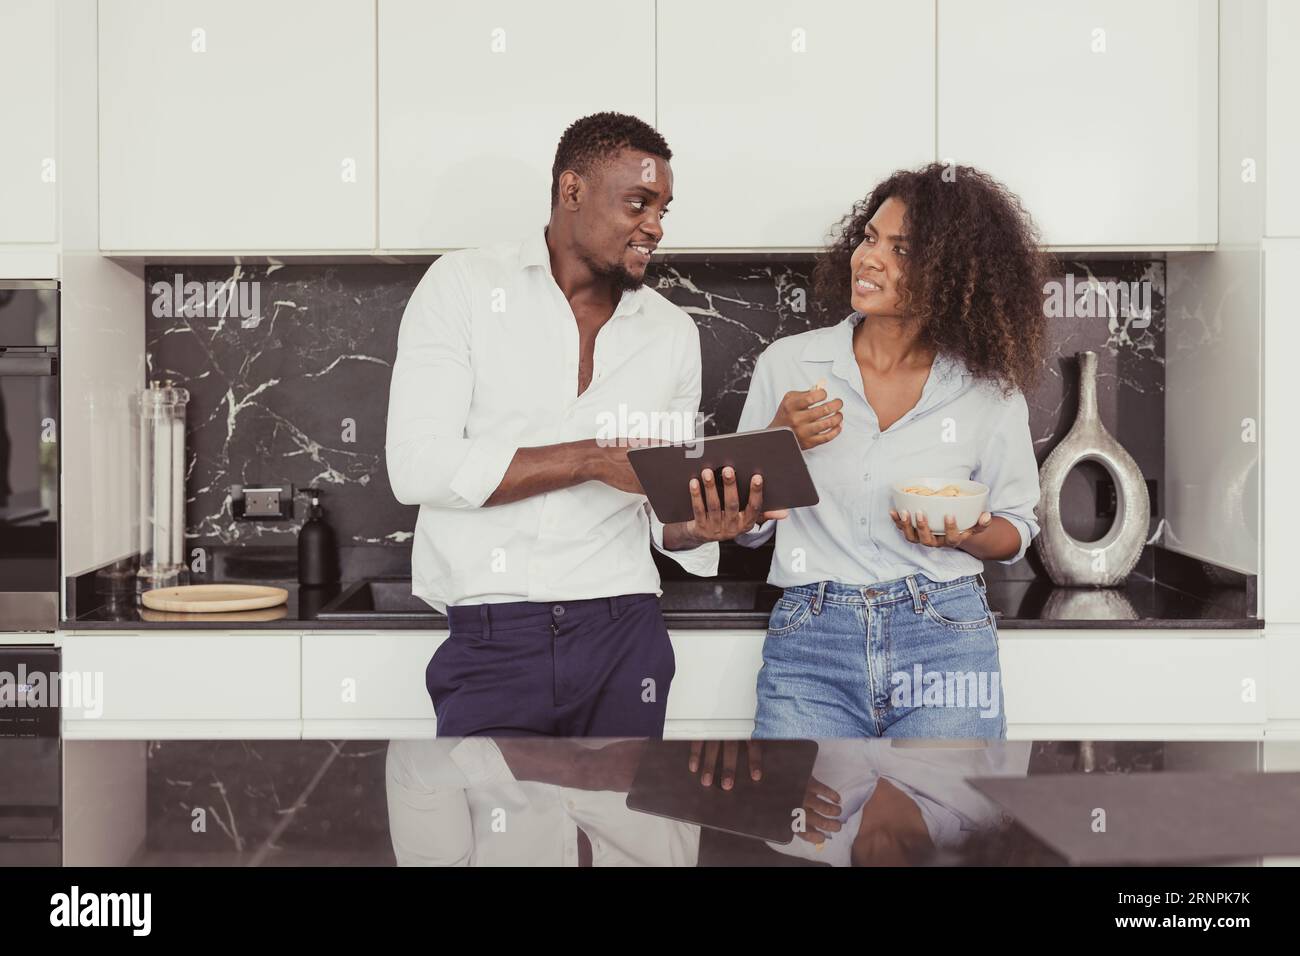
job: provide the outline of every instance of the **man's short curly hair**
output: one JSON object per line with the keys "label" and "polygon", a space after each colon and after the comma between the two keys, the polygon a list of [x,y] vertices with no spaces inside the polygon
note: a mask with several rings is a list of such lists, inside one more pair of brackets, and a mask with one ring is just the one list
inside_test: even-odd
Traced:
{"label": "man's short curly hair", "polygon": [[601,164],[611,159],[622,149],[631,149],[648,153],[669,161],[672,153],[663,137],[651,126],[635,116],[613,112],[600,112],[581,118],[570,125],[563,134],[558,144],[552,169],[551,204],[553,208],[558,200],[559,177],[566,170],[572,170],[588,178]]}
{"label": "man's short curly hair", "polygon": [[907,313],[922,321],[921,340],[941,352],[961,358],[976,378],[997,381],[1005,393],[1016,387],[1027,393],[1040,378],[1047,330],[1043,307],[1043,287],[1054,260],[1040,251],[1034,223],[1015,195],[988,174],[971,167],[933,163],[916,170],[899,170],[877,185],[865,199],[858,202],[832,231],[830,244],[814,268],[814,297],[836,316],[850,313],[851,256],[863,239],[865,225],[887,199],[893,197],[905,204],[904,229],[910,252],[903,265],[900,302]]}

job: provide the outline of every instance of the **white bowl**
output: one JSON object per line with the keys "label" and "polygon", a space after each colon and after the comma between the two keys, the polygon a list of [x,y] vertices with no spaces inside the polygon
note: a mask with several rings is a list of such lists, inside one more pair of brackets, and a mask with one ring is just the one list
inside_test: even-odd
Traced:
{"label": "white bowl", "polygon": [[[918,513],[924,513],[933,534],[940,535],[944,534],[946,515],[954,516],[958,531],[964,531],[974,526],[986,508],[989,492],[989,486],[973,480],[942,477],[919,477],[896,482],[892,486],[894,508],[900,515],[907,510],[912,527],[916,527]],[[956,497],[939,497],[903,492],[903,488],[919,486],[937,490],[947,485],[955,485],[964,494]]]}

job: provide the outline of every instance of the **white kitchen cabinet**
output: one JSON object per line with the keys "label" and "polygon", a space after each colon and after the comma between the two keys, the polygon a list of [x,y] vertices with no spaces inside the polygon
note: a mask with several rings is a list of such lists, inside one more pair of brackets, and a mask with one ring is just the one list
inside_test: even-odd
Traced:
{"label": "white kitchen cabinet", "polygon": [[375,11],[373,0],[99,0],[100,248],[106,251],[300,251],[366,249],[374,247]]}
{"label": "white kitchen cabinet", "polygon": [[[1269,625],[1300,626],[1300,555],[1286,531],[1296,478],[1300,471],[1300,444],[1297,440],[1296,409],[1300,407],[1300,380],[1290,359],[1300,347],[1300,324],[1296,320],[1295,276],[1300,275],[1300,237],[1294,238],[1268,238],[1263,241],[1263,328],[1262,368],[1263,414],[1261,425],[1262,519],[1261,615]],[[1300,698],[1300,689],[1293,689],[1293,694]]]}
{"label": "white kitchen cabinet", "polygon": [[1300,60],[1296,48],[1300,38],[1300,5],[1292,0],[1269,0],[1267,7],[1267,56],[1266,77],[1267,153],[1265,172],[1267,177],[1265,234],[1272,237],[1300,237],[1300,158]]}
{"label": "white kitchen cabinet", "polygon": [[809,3],[790,0],[725,0],[703,4],[692,0],[658,0],[657,125],[673,150],[674,198],[662,249],[816,248],[823,245],[828,230],[889,173],[935,160],[935,17],[933,0],[900,3],[884,0]]}
{"label": "white kitchen cabinet", "polygon": [[258,738],[297,739],[301,734],[301,635],[296,632],[209,632],[148,630],[135,633],[99,631],[66,634],[62,641],[62,680],[76,679],[93,693],[64,698],[63,735],[71,739],[179,739]]}
{"label": "white kitchen cabinet", "polygon": [[[1261,631],[1120,630],[1003,630],[998,637],[1009,739],[1261,739],[1268,717],[1266,693],[1285,694],[1271,677]],[[752,732],[764,631],[675,630],[672,635],[678,665],[668,703],[666,737],[746,737]],[[1243,681],[1254,681],[1254,693],[1244,693]],[[1283,705],[1276,705],[1281,717],[1291,714]]]}
{"label": "white kitchen cabinet", "polygon": [[1217,242],[1217,5],[1215,0],[1080,0],[1070,3],[1045,3],[1040,0],[939,0],[937,18],[938,54],[938,158],[982,168],[1016,192],[1036,220],[1047,244],[1057,246],[1181,246]]}
{"label": "white kitchen cabinet", "polygon": [[41,243],[57,241],[58,5],[48,0],[6,0],[0,7],[0,243]]}
{"label": "white kitchen cabinet", "polygon": [[1263,632],[1255,630],[1084,630],[1002,631],[999,635],[999,654],[1010,739],[1260,739],[1267,720],[1266,693],[1286,692],[1271,685]]}
{"label": "white kitchen cabinet", "polygon": [[435,651],[447,636],[447,631],[399,631],[356,633],[332,631],[307,633],[302,640],[302,675],[303,736],[307,739],[429,737],[435,735],[436,717],[426,686],[425,670]]}
{"label": "white kitchen cabinet", "polygon": [[1266,652],[1270,694],[1268,696],[1268,736],[1300,740],[1300,689],[1300,638],[1300,628],[1293,625],[1276,626],[1268,625],[1267,630]]}
{"label": "white kitchen cabinet", "polygon": [[387,250],[439,250],[515,239],[544,224],[548,218],[551,165],[561,134],[575,119],[606,110],[633,114],[654,123],[654,21],[652,0],[567,0],[563,7],[521,0],[455,4],[405,0],[379,0],[379,243]]}

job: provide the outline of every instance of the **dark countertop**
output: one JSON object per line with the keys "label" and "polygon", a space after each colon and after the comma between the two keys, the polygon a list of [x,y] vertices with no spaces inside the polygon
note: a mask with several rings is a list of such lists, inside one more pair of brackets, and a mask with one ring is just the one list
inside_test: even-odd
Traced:
{"label": "dark countertop", "polygon": [[[1264,622],[1255,616],[1255,578],[1149,546],[1122,589],[1056,588],[1025,560],[1010,568],[989,562],[984,574],[999,629],[1261,629]],[[268,610],[216,615],[157,612],[140,606],[134,578],[120,562],[68,579],[69,606],[77,609],[74,618],[60,622],[61,629],[426,630],[446,629],[446,618],[428,608],[428,615],[393,618],[360,614],[349,620],[321,620],[317,614],[330,601],[357,582],[374,577],[409,577],[409,550],[404,563],[394,547],[346,549],[342,561],[343,583],[310,588],[297,583],[295,552],[280,546],[214,549],[212,567],[207,574],[189,574],[182,583],[248,583],[283,587],[288,593],[287,604]],[[727,548],[718,579],[694,578],[656,553],[663,579],[661,604],[670,629],[764,629],[780,590],[765,583],[767,551]]]}

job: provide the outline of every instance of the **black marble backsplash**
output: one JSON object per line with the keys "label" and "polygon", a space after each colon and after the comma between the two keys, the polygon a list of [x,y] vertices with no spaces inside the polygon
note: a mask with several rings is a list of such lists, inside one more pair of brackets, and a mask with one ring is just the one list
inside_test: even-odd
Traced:
{"label": "black marble backsplash", "polygon": [[[188,546],[291,542],[300,522],[243,522],[231,517],[231,485],[318,485],[341,546],[405,546],[412,534],[418,508],[397,503],[389,489],[383,451],[388,387],[403,307],[428,265],[366,263],[280,266],[152,265],[146,270],[146,326],[149,378],[170,378],[189,389],[186,531]],[[1075,308],[1051,319],[1051,347],[1043,383],[1028,399],[1032,432],[1040,463],[1070,427],[1077,409],[1077,352],[1088,348],[1098,353],[1098,398],[1103,421],[1151,478],[1163,472],[1164,264],[1159,259],[1062,260],[1058,280],[1065,291],[1096,281],[1145,282],[1149,318],[1135,320],[1080,316]],[[693,316],[702,333],[704,414],[708,433],[734,431],[756,357],[773,340],[840,320],[813,307],[809,296],[811,259],[760,261],[750,256],[718,260],[668,260],[652,265],[649,283]],[[1096,539],[1110,523],[1097,513],[1095,486],[1102,473],[1084,466],[1073,473],[1064,492],[1067,530],[1082,540]],[[195,281],[205,292],[185,309]]]}

